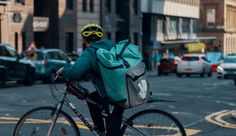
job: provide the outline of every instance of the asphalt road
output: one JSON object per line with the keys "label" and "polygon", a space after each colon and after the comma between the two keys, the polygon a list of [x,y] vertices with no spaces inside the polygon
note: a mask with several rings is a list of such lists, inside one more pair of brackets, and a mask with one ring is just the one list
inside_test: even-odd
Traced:
{"label": "asphalt road", "polygon": [[[157,77],[154,73],[150,73],[149,78],[150,86],[153,93],[153,97],[176,101],[174,102],[161,102],[143,105],[132,109],[126,110],[125,115],[129,117],[133,112],[144,109],[157,108],[169,112],[179,119],[179,120],[184,126],[188,134],[194,136],[236,136],[236,122],[232,120],[230,115],[233,110],[236,110],[236,88],[233,84],[233,81],[223,79],[219,80],[213,74],[213,77],[206,77],[202,78],[198,76],[185,77],[179,78],[173,74],[166,76]],[[57,102],[52,99],[48,84],[43,84],[37,83],[30,87],[18,85],[11,83],[4,88],[0,89],[0,136],[11,136],[15,125],[20,116],[21,116],[27,111],[35,107],[48,105],[49,106],[53,105]],[[81,109],[88,120],[91,121],[86,105],[83,101],[77,100],[72,96],[73,102]],[[82,135],[87,136],[92,135],[84,128],[79,131],[81,131]],[[62,89],[64,84],[58,84],[57,86],[58,90]],[[89,89],[94,90],[89,84],[85,84]],[[66,107],[65,111],[69,111]],[[73,117],[76,117],[72,114]]]}

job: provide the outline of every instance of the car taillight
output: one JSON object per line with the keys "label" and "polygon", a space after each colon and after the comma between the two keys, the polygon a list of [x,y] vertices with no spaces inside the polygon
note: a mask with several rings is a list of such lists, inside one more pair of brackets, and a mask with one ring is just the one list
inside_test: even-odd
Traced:
{"label": "car taillight", "polygon": [[179,62],[174,62],[175,65],[179,64],[177,63]]}

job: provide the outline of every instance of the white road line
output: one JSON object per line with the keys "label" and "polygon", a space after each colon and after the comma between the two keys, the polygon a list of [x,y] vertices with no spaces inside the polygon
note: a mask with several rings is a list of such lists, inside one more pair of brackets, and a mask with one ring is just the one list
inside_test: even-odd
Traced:
{"label": "white road line", "polygon": [[195,121],[191,123],[184,125],[185,129],[187,127],[193,126],[201,122],[204,122],[204,119],[200,119],[200,120]]}

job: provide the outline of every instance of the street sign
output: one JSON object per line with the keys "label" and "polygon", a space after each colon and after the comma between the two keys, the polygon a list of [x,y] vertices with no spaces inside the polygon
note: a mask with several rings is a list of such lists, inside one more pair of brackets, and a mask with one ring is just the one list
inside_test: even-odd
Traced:
{"label": "street sign", "polygon": [[49,26],[49,18],[47,17],[34,17],[33,20],[33,31],[36,32],[43,32],[48,30]]}

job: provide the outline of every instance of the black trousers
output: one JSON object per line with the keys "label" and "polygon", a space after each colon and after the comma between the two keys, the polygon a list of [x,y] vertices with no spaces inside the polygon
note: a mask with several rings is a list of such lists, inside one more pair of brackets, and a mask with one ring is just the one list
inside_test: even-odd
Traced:
{"label": "black trousers", "polygon": [[[107,136],[121,136],[120,130],[121,126],[122,116],[124,112],[124,108],[123,108],[119,106],[114,106],[114,108],[111,114],[105,119],[106,123],[106,125],[104,123],[102,116],[102,114],[101,114],[104,109],[102,109],[99,107],[93,104],[94,103],[87,102],[90,112],[91,116],[95,126],[96,126],[99,132],[104,133],[105,133],[105,129],[107,132]],[[105,99],[104,100],[96,90],[95,92],[91,93],[90,93],[88,97],[92,100],[98,103],[99,104],[104,105],[102,106],[106,109],[108,109],[109,104]],[[106,126],[106,130],[105,127],[105,125]]]}

